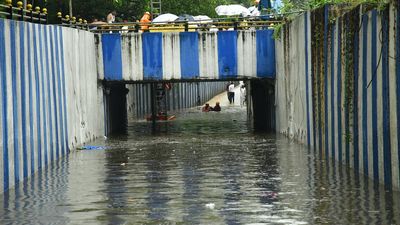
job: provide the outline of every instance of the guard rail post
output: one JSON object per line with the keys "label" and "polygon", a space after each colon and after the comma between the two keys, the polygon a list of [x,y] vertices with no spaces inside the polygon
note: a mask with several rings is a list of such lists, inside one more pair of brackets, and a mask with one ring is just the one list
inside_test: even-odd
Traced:
{"label": "guard rail post", "polygon": [[27,17],[29,22],[33,22],[33,13],[32,8],[34,7],[30,4],[27,4],[26,8],[28,12]]}
{"label": "guard rail post", "polygon": [[39,19],[41,20],[43,17],[43,23],[41,24],[47,24],[48,22],[48,16],[47,9],[45,8],[42,9],[42,14],[39,13]]}
{"label": "guard rail post", "polygon": [[139,23],[136,23],[134,27],[135,27],[135,32],[138,33],[140,29],[140,27]]}
{"label": "guard rail post", "polygon": [[58,24],[62,25],[63,23],[62,13],[61,12],[57,12],[57,16]]}
{"label": "guard rail post", "polygon": [[8,8],[7,10],[9,15],[7,16],[7,20],[8,19],[12,20],[13,18],[13,11],[12,0],[6,0],[6,5]]}
{"label": "guard rail post", "polygon": [[18,11],[20,16],[19,19],[20,21],[24,21],[25,19],[25,15],[23,5],[24,4],[20,1],[17,2]]}
{"label": "guard rail post", "polygon": [[189,25],[188,21],[185,21],[184,28],[185,26],[185,32],[188,32],[189,30]]}

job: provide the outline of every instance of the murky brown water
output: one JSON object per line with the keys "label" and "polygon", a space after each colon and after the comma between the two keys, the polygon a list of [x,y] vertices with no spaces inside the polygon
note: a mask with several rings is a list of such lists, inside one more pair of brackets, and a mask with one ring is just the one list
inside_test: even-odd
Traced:
{"label": "murky brown water", "polygon": [[331,162],[321,161],[313,152],[282,137],[271,134],[254,134],[248,127],[245,112],[238,108],[231,108],[222,113],[202,113],[196,110],[179,114],[176,121],[157,124],[157,132],[152,133],[150,123],[142,122],[131,124],[128,134],[91,144],[107,146],[107,150],[87,150],[70,153],[69,157],[56,162],[43,173],[35,177],[1,197],[0,224],[217,224],[400,224],[400,202],[399,193],[386,192],[379,186],[375,186],[363,177],[357,178],[351,171]]}

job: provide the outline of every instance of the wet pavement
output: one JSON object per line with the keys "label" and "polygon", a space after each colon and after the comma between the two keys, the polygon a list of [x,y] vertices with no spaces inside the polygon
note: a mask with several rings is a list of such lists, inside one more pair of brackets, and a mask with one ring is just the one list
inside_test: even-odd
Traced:
{"label": "wet pavement", "polygon": [[356,176],[353,172],[331,161],[322,161],[313,151],[274,134],[254,133],[248,124],[245,109],[237,106],[223,106],[221,113],[216,112],[202,113],[198,108],[178,113],[175,121],[157,123],[156,132],[152,132],[151,123],[141,121],[130,124],[128,134],[97,141],[90,145],[107,146],[106,150],[87,150],[72,152],[69,156],[54,163],[44,171],[1,197],[0,224],[218,224],[400,224],[399,192],[388,192],[363,177]]}

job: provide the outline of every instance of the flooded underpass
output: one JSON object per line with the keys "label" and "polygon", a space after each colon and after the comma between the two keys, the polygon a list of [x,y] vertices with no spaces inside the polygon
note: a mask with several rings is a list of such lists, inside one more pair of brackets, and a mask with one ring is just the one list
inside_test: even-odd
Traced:
{"label": "flooded underpass", "polygon": [[203,113],[196,108],[176,113],[177,120],[157,123],[155,129],[151,128],[152,123],[144,121],[130,123],[127,134],[112,137],[89,144],[95,146],[103,146],[105,149],[74,151],[69,156],[52,164],[41,174],[36,175],[29,180],[3,195],[0,224],[396,224],[400,224],[399,193],[387,192],[380,186],[375,185],[365,178],[356,176],[352,171],[330,161],[324,161],[311,150],[275,134],[253,132],[247,118],[245,108],[235,107],[224,107],[221,113],[213,112]]}

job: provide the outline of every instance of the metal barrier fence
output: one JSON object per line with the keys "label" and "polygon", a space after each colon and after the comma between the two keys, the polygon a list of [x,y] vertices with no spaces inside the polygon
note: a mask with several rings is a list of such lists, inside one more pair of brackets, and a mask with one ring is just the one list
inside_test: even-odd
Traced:
{"label": "metal barrier fence", "polygon": [[16,20],[25,21],[42,24],[47,24],[47,9],[45,8],[42,9],[38,6],[33,9],[33,6],[30,4],[27,5],[25,10],[21,1],[17,2],[17,7],[12,6],[12,2],[11,0],[7,0],[5,5],[1,4],[0,5],[0,17],[4,17],[11,20]]}
{"label": "metal barrier fence", "polygon": [[[142,23],[138,22],[116,23],[108,24],[104,22],[100,22],[88,23],[87,20],[68,15],[63,16],[61,12],[57,12],[58,24],[62,25],[62,26],[86,30],[96,33],[107,33],[152,32],[177,32],[200,31],[242,30],[257,29],[267,29],[277,23],[281,22],[282,18],[269,15],[265,15],[260,17],[234,18],[222,18],[205,20],[189,21],[160,22]],[[27,4],[25,9],[22,1],[18,1],[16,6],[12,6],[12,0],[6,0],[6,4],[0,4],[0,18],[4,17],[11,20],[17,20],[43,24],[48,24],[48,13],[46,8],[41,9],[38,5],[33,9],[32,4]]]}
{"label": "metal barrier fence", "polygon": [[62,17],[62,25],[72,27],[79,28],[91,31],[95,33],[110,33],[151,32],[177,32],[200,31],[210,31],[233,30],[265,29],[271,28],[275,24],[282,22],[278,20],[270,20],[266,21],[260,20],[254,20],[230,21],[214,22],[192,21],[157,23],[141,23],[137,22],[117,23],[108,24],[106,23],[95,23],[89,24],[80,22],[70,23],[65,23],[69,21]]}

